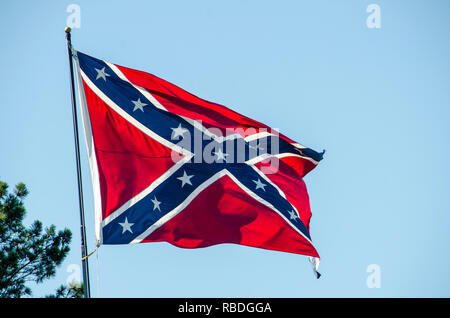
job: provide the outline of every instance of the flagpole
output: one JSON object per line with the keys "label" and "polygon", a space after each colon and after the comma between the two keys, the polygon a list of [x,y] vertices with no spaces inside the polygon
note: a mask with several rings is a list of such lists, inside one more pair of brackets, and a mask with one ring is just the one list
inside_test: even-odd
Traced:
{"label": "flagpole", "polygon": [[79,143],[78,123],[76,105],[74,82],[71,36],[71,27],[66,27],[65,29],[67,44],[69,60],[71,84],[71,91],[72,109],[74,133],[76,161],[77,169],[78,192],[81,229],[81,243],[82,263],[84,298],[90,298],[90,292],[89,269],[87,255],[86,233],[84,212],[83,191],[81,171]]}

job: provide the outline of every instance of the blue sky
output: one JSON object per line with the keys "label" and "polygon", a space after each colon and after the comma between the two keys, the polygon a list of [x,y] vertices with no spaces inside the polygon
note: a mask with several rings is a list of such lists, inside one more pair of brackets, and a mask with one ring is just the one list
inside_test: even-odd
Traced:
{"label": "blue sky", "polygon": [[[316,280],[304,256],[227,244],[196,250],[179,249],[163,242],[128,246],[103,246],[90,260],[92,296],[101,297],[450,297],[449,253],[450,199],[450,170],[446,161],[449,156],[450,78],[449,1],[437,1],[269,1],[4,1],[0,2],[0,69],[2,73],[0,80],[0,178],[12,185],[23,180],[29,187],[27,224],[39,218],[44,224],[70,228],[73,233],[72,250],[53,279],[33,288],[36,297],[51,293],[70,276],[71,264],[80,264],[80,236],[68,66],[64,29],[68,15],[66,7],[73,3],[81,7],[81,27],[72,31],[74,47],[92,56],[155,74],[203,98],[226,105],[241,113],[274,127],[293,139],[318,151],[327,150],[323,162],[305,178],[312,206],[311,235],[321,256],[322,279]],[[82,158],[89,250],[94,248],[92,191],[83,135]],[[366,6],[374,3],[381,7],[381,29],[368,29]],[[367,268],[370,264],[378,264],[381,271],[381,288],[367,288]]]}

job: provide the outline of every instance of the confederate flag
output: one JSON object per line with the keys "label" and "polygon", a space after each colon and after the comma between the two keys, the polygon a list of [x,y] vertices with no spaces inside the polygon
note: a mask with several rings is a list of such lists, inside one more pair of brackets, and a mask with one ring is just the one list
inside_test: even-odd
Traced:
{"label": "confederate flag", "polygon": [[125,244],[164,241],[183,248],[198,248],[223,243],[231,243],[267,249],[308,255],[316,273],[319,257],[310,237],[309,226],[311,215],[308,195],[303,177],[321,161],[323,154],[303,146],[263,124],[242,115],[224,106],[204,100],[156,76],[110,63],[73,50],[78,80],[78,88],[92,174],[95,203],[96,235],[98,244]]}

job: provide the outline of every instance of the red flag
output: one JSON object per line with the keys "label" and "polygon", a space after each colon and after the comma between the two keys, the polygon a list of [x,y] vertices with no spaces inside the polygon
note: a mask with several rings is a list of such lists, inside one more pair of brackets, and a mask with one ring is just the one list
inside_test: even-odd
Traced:
{"label": "red flag", "polygon": [[261,248],[308,255],[318,265],[318,254],[312,242],[309,231],[311,214],[308,195],[303,177],[319,163],[323,154],[301,145],[263,124],[242,115],[224,106],[201,99],[154,75],[120,66],[74,51],[78,77],[83,119],[94,183],[97,239],[99,244],[125,244],[164,241],[183,248],[197,248],[223,243],[232,243]]}

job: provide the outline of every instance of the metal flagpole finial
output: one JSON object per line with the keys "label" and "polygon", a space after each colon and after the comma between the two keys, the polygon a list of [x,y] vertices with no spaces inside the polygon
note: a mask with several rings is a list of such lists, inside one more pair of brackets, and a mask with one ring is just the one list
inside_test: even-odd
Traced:
{"label": "metal flagpole finial", "polygon": [[71,50],[72,50],[71,45],[71,28],[67,26],[66,25],[65,31],[66,35],[66,39],[68,43],[68,45],[70,49]]}
{"label": "metal flagpole finial", "polygon": [[71,56],[76,58],[76,54],[75,56],[72,46],[71,39],[71,28],[68,26],[66,26],[65,29],[67,44],[70,50],[70,52]]}

